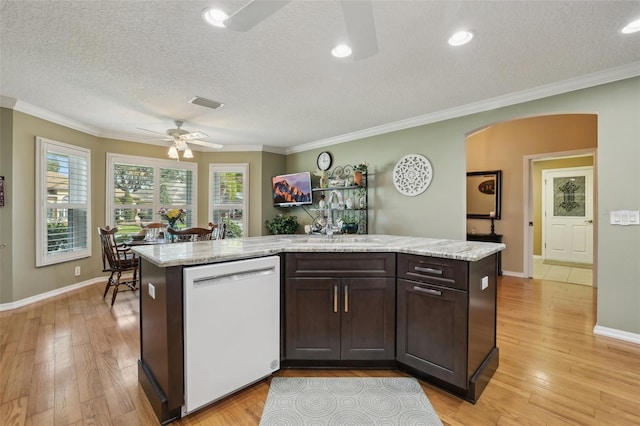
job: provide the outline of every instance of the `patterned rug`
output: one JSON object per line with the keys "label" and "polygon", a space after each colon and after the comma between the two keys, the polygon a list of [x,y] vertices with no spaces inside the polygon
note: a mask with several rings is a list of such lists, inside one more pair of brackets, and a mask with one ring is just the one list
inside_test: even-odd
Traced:
{"label": "patterned rug", "polygon": [[276,377],[271,380],[270,387],[260,423],[261,426],[338,425],[436,425],[441,426],[442,422],[415,378],[395,377],[373,378],[297,378]]}

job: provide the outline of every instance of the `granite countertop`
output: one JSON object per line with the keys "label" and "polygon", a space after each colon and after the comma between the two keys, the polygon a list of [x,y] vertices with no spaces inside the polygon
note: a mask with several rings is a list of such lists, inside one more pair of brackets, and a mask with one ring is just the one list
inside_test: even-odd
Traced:
{"label": "granite countertop", "polygon": [[371,234],[373,235],[335,235],[331,240],[323,235],[281,235],[182,243],[135,246],[131,249],[142,258],[160,267],[205,264],[273,255],[285,252],[388,252],[414,254],[467,261],[476,261],[503,250],[506,246],[504,244],[469,241]]}

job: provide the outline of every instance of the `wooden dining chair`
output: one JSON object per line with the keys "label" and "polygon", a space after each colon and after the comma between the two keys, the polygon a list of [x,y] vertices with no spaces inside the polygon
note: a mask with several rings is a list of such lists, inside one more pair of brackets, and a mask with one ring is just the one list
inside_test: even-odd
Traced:
{"label": "wooden dining chair", "polygon": [[186,228],[178,230],[171,228],[167,228],[167,232],[171,235],[175,236],[178,242],[201,241],[211,240],[215,225],[209,222],[209,227],[207,228],[191,227],[193,228]]}
{"label": "wooden dining chair", "polygon": [[[114,304],[119,288],[120,284],[126,285],[130,290],[135,291],[138,289],[138,269],[139,261],[137,256],[124,244],[117,244],[115,237],[118,227],[110,228],[107,226],[103,228],[98,228],[102,251],[103,272],[110,272],[109,278],[106,284],[103,299],[105,298],[110,287],[113,287],[111,306]],[[132,279],[122,277],[123,273],[128,273],[132,272]]]}
{"label": "wooden dining chair", "polygon": [[154,222],[142,226],[142,230],[143,230],[145,235],[145,239],[151,239],[151,240],[159,238],[164,231],[167,225],[159,222]]}

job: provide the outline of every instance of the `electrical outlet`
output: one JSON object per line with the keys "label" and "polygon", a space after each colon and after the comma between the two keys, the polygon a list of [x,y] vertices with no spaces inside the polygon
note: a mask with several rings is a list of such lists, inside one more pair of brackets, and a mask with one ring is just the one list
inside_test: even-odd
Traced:
{"label": "electrical outlet", "polygon": [[155,299],[155,287],[153,284],[149,283],[148,286],[148,292],[149,296],[153,299]]}
{"label": "electrical outlet", "polygon": [[81,268],[80,266],[76,266],[75,269],[74,274],[75,272],[75,276],[80,276],[81,274]]}
{"label": "electrical outlet", "polygon": [[481,286],[482,290],[484,290],[488,288],[489,283],[488,276],[486,276],[482,278],[482,281]]}

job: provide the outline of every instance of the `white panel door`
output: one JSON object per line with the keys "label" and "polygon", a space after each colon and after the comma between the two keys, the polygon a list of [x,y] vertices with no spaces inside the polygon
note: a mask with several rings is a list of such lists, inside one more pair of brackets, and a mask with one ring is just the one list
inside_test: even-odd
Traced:
{"label": "white panel door", "polygon": [[593,263],[593,166],[572,168],[543,170],[542,176],[543,182],[543,256],[547,259],[584,263]]}

